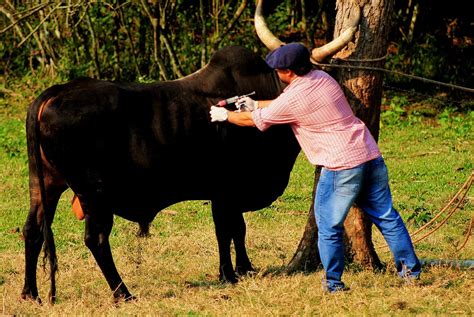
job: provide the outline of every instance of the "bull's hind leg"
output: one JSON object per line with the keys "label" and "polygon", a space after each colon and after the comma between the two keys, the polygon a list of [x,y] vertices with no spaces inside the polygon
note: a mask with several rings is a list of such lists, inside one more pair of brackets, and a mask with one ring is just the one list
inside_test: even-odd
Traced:
{"label": "bull's hind leg", "polygon": [[85,215],[85,243],[93,255],[113,293],[115,301],[117,301],[121,299],[130,300],[134,298],[130,293],[121,278],[116,268],[113,258],[109,241],[109,237],[113,224],[113,214],[106,209],[102,208],[92,207],[90,204],[84,203]]}
{"label": "bull's hind leg", "polygon": [[244,218],[242,212],[237,211],[228,215],[232,217],[232,224],[231,228],[232,232],[232,237],[236,253],[236,263],[235,270],[237,274],[241,276],[250,273],[255,272],[253,267],[247,254],[245,243],[246,231],[246,226]]}
{"label": "bull's hind leg", "polygon": [[[43,230],[48,230],[48,234],[52,239],[51,225],[59,199],[62,193],[67,187],[63,184],[52,184],[53,178],[45,172],[45,195],[48,203],[43,204],[40,192],[38,180],[34,175],[30,177],[30,210],[25,224],[23,228],[23,235],[25,243],[25,275],[24,286],[21,295],[22,299],[31,299],[42,302],[38,295],[36,270],[40,252],[44,241],[44,235]],[[55,254],[55,250],[49,250],[49,252],[53,252],[53,256],[50,260],[50,276],[51,280],[50,299],[53,302],[55,298],[55,273],[57,266]],[[43,217],[46,217],[46,228],[43,227]],[[54,242],[52,242],[50,248],[54,248]],[[49,210],[45,210],[45,204]]]}

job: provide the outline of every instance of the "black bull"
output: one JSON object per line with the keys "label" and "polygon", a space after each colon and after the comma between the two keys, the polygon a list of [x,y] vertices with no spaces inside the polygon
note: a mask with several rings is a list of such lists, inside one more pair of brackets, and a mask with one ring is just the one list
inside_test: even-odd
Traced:
{"label": "black bull", "polygon": [[[236,274],[244,274],[253,269],[245,249],[245,224],[242,212],[260,209],[271,204],[286,188],[291,170],[299,151],[299,147],[289,126],[275,126],[263,133],[254,128],[244,128],[221,123],[210,123],[209,107],[221,99],[254,91],[257,99],[273,99],[282,91],[282,85],[275,74],[260,57],[241,47],[227,47],[217,52],[203,69],[182,79],[150,84],[129,84],[89,79],[81,79],[48,88],[30,106],[26,120],[30,182],[30,209],[23,232],[25,240],[25,282],[21,297],[39,300],[36,279],[36,267],[43,242],[49,259],[51,284],[50,301],[55,299],[55,272],[57,268],[56,254],[51,226],[58,200],[66,188],[71,188],[80,200],[85,216],[85,243],[96,260],[116,298],[132,298],[115,267],[108,238],[112,227],[114,214],[139,223],[151,222],[161,209],[183,200],[211,200],[220,257],[220,278],[236,282]],[[234,244],[236,253],[235,272],[230,257],[231,240]]]}

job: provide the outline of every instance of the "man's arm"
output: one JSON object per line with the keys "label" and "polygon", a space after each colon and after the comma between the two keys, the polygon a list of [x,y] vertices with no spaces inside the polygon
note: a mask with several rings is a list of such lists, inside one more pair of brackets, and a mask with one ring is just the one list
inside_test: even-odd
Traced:
{"label": "man's arm", "polygon": [[[253,122],[252,112],[247,111],[241,112],[237,112],[229,111],[224,108],[220,108],[215,106],[212,106],[210,111],[211,115],[211,122],[220,121],[227,121],[233,124],[240,126],[250,126],[254,127],[255,125],[254,120]],[[269,100],[255,101],[248,97],[245,97],[241,105],[241,106],[245,106],[252,111],[258,108],[263,108],[268,107],[273,100]]]}
{"label": "man's arm", "polygon": [[[228,114],[228,118],[227,120],[231,123],[241,126],[255,126],[252,115],[252,112],[235,112],[229,111]],[[256,109],[268,107],[273,100],[260,100],[262,101],[255,102]]]}
{"label": "man's arm", "polygon": [[237,112],[229,111],[228,114],[228,119],[227,117],[228,122],[232,123],[239,126],[255,126],[255,124],[252,117],[252,112]]}
{"label": "man's arm", "polygon": [[263,108],[268,107],[273,100],[262,100],[258,101],[258,108]]}

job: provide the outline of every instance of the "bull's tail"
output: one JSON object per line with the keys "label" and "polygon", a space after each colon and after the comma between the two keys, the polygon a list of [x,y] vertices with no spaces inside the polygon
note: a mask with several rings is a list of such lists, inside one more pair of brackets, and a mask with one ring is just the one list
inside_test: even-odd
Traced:
{"label": "bull's tail", "polygon": [[[42,206],[37,209],[36,219],[39,226],[39,234],[42,235],[44,240],[43,245],[44,254],[43,261],[43,269],[49,260],[50,268],[50,275],[51,287],[49,295],[50,302],[54,302],[56,290],[55,277],[58,268],[57,261],[56,248],[53,233],[51,227],[53,221],[55,210],[55,204],[49,204],[44,176],[45,176],[45,169],[43,165],[40,132],[40,123],[41,115],[45,107],[53,101],[52,91],[48,90],[36,99],[30,107],[28,112],[26,128],[28,145],[28,155],[30,162],[30,174],[36,179],[39,186],[40,197]],[[30,178],[30,183],[33,181]]]}

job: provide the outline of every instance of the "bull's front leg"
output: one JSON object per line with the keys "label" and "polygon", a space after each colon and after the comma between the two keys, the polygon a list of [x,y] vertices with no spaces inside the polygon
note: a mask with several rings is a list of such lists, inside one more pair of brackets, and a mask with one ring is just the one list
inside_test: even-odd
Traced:
{"label": "bull's front leg", "polygon": [[123,282],[117,270],[113,259],[109,242],[109,237],[113,223],[113,213],[104,213],[104,210],[99,210],[93,209],[86,213],[85,222],[85,243],[92,253],[113,293],[115,301],[119,301],[121,299],[129,300],[134,299]]}
{"label": "bull's front leg", "polygon": [[237,283],[237,277],[234,271],[231,259],[230,249],[232,237],[232,232],[231,228],[232,224],[229,217],[232,212],[225,209],[225,205],[221,202],[216,201],[212,201],[212,211],[218,245],[219,253],[219,276],[220,280],[225,281],[232,283]]}
{"label": "bull's front leg", "polygon": [[246,232],[246,226],[244,218],[242,212],[238,211],[237,212],[233,212],[228,216],[232,217],[231,221],[232,237],[236,253],[236,263],[235,270],[238,275],[242,276],[256,271],[253,267],[247,254],[245,242]]}

